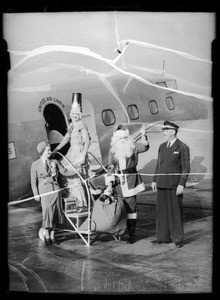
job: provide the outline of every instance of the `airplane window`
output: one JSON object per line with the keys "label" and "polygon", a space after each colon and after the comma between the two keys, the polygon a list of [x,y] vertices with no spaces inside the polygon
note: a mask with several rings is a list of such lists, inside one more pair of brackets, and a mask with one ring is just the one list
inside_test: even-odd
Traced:
{"label": "airplane window", "polygon": [[128,114],[131,120],[135,120],[139,118],[139,113],[138,109],[136,105],[129,105],[127,108]]}
{"label": "airplane window", "polygon": [[166,97],[166,103],[169,110],[173,110],[175,107],[175,105],[172,97]]}
{"label": "airplane window", "polygon": [[167,82],[167,87],[173,89],[177,89],[177,85],[176,80],[170,80],[168,81]]}
{"label": "airplane window", "polygon": [[158,113],[159,109],[158,111],[158,106],[156,101],[154,100],[152,100],[148,102],[149,107],[150,111],[153,115]]}
{"label": "airplane window", "polygon": [[156,81],[157,85],[165,87],[167,87],[167,86],[166,82],[157,82]]}
{"label": "airplane window", "polygon": [[103,110],[102,113],[102,120],[105,125],[108,126],[115,124],[116,120],[115,116],[112,110],[110,109],[106,110]]}

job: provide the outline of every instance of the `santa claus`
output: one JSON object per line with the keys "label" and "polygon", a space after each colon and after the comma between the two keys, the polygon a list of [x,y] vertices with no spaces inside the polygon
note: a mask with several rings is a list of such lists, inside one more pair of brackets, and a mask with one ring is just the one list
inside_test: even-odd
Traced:
{"label": "santa claus", "polygon": [[128,233],[128,243],[135,243],[135,231],[137,215],[136,206],[136,200],[137,194],[145,190],[145,187],[140,176],[137,171],[138,158],[138,154],[147,151],[149,148],[149,142],[146,134],[146,130],[145,125],[142,125],[141,130],[141,143],[135,143],[133,139],[128,130],[121,125],[118,125],[116,129],[111,140],[111,147],[109,153],[109,160],[108,165],[111,172],[117,173],[120,181],[121,190],[128,215],[127,225]]}

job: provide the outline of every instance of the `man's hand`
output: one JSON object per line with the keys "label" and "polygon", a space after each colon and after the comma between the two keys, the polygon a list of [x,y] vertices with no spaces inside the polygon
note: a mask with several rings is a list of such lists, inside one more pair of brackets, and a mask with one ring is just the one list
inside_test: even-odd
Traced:
{"label": "man's hand", "polygon": [[154,192],[158,191],[157,190],[157,187],[156,182],[152,182],[151,187]]}
{"label": "man's hand", "polygon": [[146,125],[144,124],[143,124],[140,131],[141,133],[141,143],[142,143],[147,146],[149,145],[148,137],[147,136],[146,131],[147,133],[146,129]]}
{"label": "man's hand", "polygon": [[146,136],[146,124],[143,123],[143,124],[140,131],[142,136]]}
{"label": "man's hand", "polygon": [[184,190],[184,186],[180,185],[177,186],[176,195],[179,196],[177,195],[182,195]]}
{"label": "man's hand", "polygon": [[38,202],[40,202],[40,196],[35,196],[34,199]]}

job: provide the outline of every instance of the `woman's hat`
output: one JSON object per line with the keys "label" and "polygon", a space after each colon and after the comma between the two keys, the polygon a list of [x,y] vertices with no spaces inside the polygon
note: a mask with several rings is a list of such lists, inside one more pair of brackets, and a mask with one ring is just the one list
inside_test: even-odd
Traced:
{"label": "woman's hat", "polygon": [[44,150],[45,152],[46,146],[49,144],[43,141],[41,142],[37,145],[37,151],[40,155],[43,154]]}

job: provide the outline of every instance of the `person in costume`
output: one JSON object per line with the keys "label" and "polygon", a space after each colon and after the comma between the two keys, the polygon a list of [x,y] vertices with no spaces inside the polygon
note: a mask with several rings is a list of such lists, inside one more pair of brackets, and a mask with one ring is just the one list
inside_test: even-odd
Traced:
{"label": "person in costume", "polygon": [[117,173],[120,181],[120,185],[126,208],[128,216],[127,222],[128,236],[127,243],[135,243],[135,234],[137,214],[136,205],[137,199],[137,194],[145,190],[145,187],[141,177],[138,173],[137,168],[138,161],[138,157],[139,153],[146,152],[149,148],[149,142],[146,133],[146,129],[144,125],[142,125],[141,130],[141,143],[135,143],[132,137],[129,133],[129,130],[124,128],[122,125],[118,125],[113,135],[111,141],[111,147],[109,152],[109,156],[108,165],[110,172]]}
{"label": "person in costume", "polygon": [[[84,178],[88,172],[89,165],[88,160],[88,154],[87,154],[90,144],[90,135],[88,129],[86,125],[82,120],[82,115],[81,108],[77,100],[78,93],[74,93],[72,106],[70,112],[71,123],[69,125],[67,132],[64,137],[60,144],[56,147],[52,153],[53,154],[60,150],[63,146],[70,142],[70,148],[65,156],[69,161],[62,160],[64,165],[69,165],[68,161],[72,164],[79,174]],[[76,199],[76,206],[78,212],[82,212],[87,210],[87,202],[84,188],[81,180],[77,174],[73,176],[67,177],[69,197]]]}

